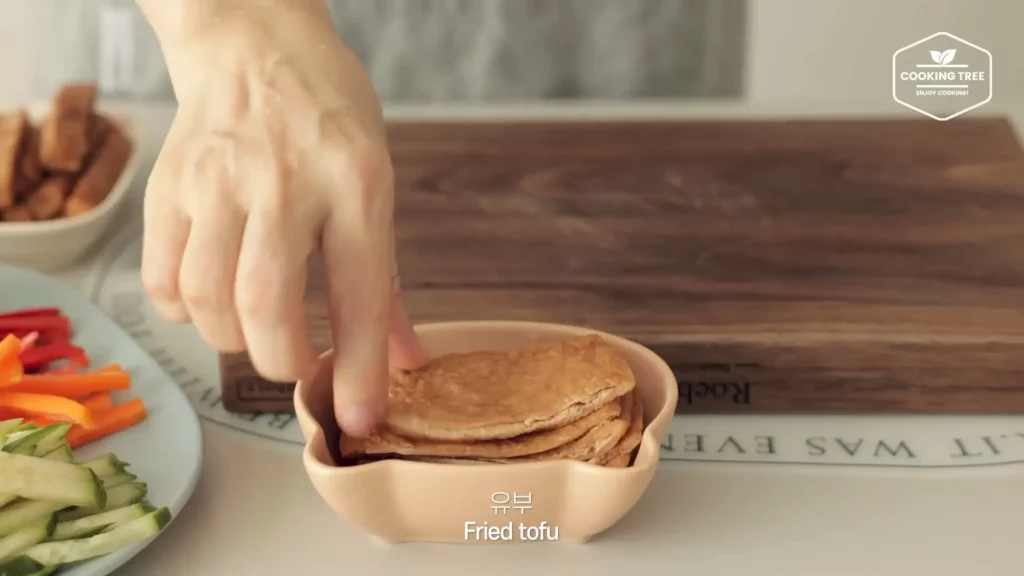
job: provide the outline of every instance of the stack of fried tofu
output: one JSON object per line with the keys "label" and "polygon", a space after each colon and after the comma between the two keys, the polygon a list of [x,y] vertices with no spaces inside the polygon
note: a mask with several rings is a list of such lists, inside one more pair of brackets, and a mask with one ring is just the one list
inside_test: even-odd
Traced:
{"label": "stack of fried tofu", "polygon": [[599,335],[588,335],[533,345],[508,351],[484,351],[446,355],[434,359],[425,367],[416,371],[392,371],[386,420],[370,438],[342,437],[341,449],[344,459],[358,461],[392,458],[451,463],[508,463],[559,460],[577,460],[610,467],[628,467],[643,433],[643,406],[632,371],[624,358]]}
{"label": "stack of fried tofu", "polygon": [[65,85],[53,101],[50,112],[40,126],[34,126],[25,110],[0,116],[0,220],[10,222],[41,221],[87,213],[104,200],[116,184],[128,161],[132,151],[131,141],[121,128],[94,110],[96,94],[95,86],[88,84]]}

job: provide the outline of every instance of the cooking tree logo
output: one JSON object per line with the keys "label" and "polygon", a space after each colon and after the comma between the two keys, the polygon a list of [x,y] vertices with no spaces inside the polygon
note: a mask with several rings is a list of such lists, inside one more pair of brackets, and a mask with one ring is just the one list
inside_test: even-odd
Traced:
{"label": "cooking tree logo", "polygon": [[893,56],[893,96],[896,102],[936,120],[945,121],[961,115],[990,101],[992,97],[992,56],[988,50],[945,32],[939,32],[897,50]]}

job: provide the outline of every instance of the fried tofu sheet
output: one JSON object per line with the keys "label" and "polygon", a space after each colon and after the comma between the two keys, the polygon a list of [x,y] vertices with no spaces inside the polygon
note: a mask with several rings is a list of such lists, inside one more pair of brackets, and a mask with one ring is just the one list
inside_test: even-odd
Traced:
{"label": "fried tofu sheet", "polygon": [[441,356],[419,371],[392,371],[386,422],[368,438],[342,437],[341,450],[347,459],[370,460],[393,457],[434,463],[494,464],[571,459],[612,467],[627,467],[643,432],[643,405],[627,361],[598,335],[587,335],[506,351],[482,351]]}

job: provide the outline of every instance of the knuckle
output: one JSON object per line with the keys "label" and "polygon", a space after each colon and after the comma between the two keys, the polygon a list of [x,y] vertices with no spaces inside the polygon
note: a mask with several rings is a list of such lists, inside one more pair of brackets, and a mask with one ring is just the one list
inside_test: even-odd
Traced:
{"label": "knuckle", "polygon": [[182,299],[190,309],[209,311],[217,309],[222,303],[218,293],[217,284],[210,278],[205,278],[201,275],[195,274],[183,274],[180,280],[180,291]]}
{"label": "knuckle", "polygon": [[169,188],[168,185],[176,178],[180,175],[181,157],[181,153],[171,145],[167,145],[160,152],[155,161],[152,169],[146,181],[147,185],[147,192],[154,190],[160,191]]}
{"label": "knuckle", "polygon": [[261,275],[256,268],[245,270],[240,269],[236,278],[235,301],[239,313],[248,318],[257,318],[267,315],[275,304],[274,296],[265,276]]}
{"label": "knuckle", "polygon": [[251,359],[253,366],[259,375],[267,380],[275,382],[288,382],[297,380],[301,375],[295,370],[280,364],[275,361],[266,361],[262,355],[252,355]]}
{"label": "knuckle", "polygon": [[387,152],[383,150],[373,150],[356,156],[353,160],[352,170],[358,182],[372,185],[373,187],[390,183],[393,179],[393,170],[390,158]]}
{"label": "knuckle", "polygon": [[214,132],[197,137],[189,151],[183,154],[179,165],[179,172],[176,176],[181,186],[186,192],[183,197],[186,207],[190,213],[202,212],[222,202],[227,197],[232,197],[238,180],[237,170],[240,163],[238,144],[232,136]]}
{"label": "knuckle", "polygon": [[244,351],[244,343],[240,342],[234,335],[228,332],[220,330],[212,330],[201,323],[196,326],[205,341],[212,347],[219,352],[226,353],[232,353]]}
{"label": "knuckle", "polygon": [[259,351],[250,350],[249,356],[254,369],[259,375],[268,380],[282,382],[294,382],[303,376],[303,367],[290,355],[277,352]]}
{"label": "knuckle", "polygon": [[393,178],[393,170],[390,157],[386,149],[376,145],[365,145],[347,146],[331,156],[335,161],[334,165],[336,170],[335,177],[344,182],[354,185],[357,190],[370,191],[376,191],[380,186],[388,184]]}
{"label": "knuckle", "polygon": [[155,300],[167,302],[175,302],[179,300],[179,288],[176,276],[165,271],[144,266],[141,272],[141,278],[144,289],[151,298]]}
{"label": "knuckle", "polygon": [[225,334],[223,335],[219,335],[210,341],[211,345],[220,352],[225,353],[237,353],[244,352],[246,348],[244,340],[233,334]]}
{"label": "knuckle", "polygon": [[293,207],[294,201],[293,195],[288,187],[275,182],[262,185],[260,202],[256,204],[265,212],[263,216],[267,218],[274,218],[281,217],[290,212],[289,208]]}

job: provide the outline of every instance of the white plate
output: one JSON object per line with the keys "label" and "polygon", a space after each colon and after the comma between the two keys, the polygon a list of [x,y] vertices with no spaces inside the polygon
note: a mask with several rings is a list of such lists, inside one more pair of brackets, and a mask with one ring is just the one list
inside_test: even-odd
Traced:
{"label": "white plate", "polygon": [[[117,362],[131,372],[133,385],[130,391],[122,393],[118,401],[131,397],[141,397],[149,409],[149,417],[135,427],[76,450],[76,458],[86,459],[111,452],[130,464],[130,471],[149,485],[147,498],[155,507],[167,506],[176,518],[191,495],[197,481],[202,460],[202,434],[198,417],[180,389],[132,339],[81,294],[69,287],[34,272],[0,264],[0,312],[31,307],[57,306],[70,318],[74,332],[74,343],[85,348],[95,367]],[[108,574],[129,560],[154,539],[152,539],[58,572],[62,576],[102,576]]]}

